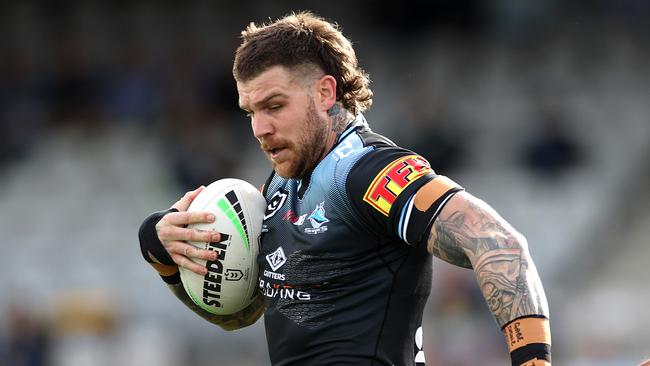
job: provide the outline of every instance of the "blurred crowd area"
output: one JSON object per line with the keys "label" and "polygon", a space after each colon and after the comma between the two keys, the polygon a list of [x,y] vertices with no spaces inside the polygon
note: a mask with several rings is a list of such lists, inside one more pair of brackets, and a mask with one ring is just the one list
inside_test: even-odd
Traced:
{"label": "blurred crowd area", "polygon": [[[152,365],[268,365],[262,324],[229,334],[201,320],[181,305],[139,256],[136,232],[146,214],[169,206],[187,190],[223,177],[238,177],[260,185],[270,171],[238,106],[231,66],[240,31],[251,21],[274,19],[294,10],[310,9],[341,24],[373,82],[374,104],[366,116],[374,130],[427,157],[437,172],[447,175],[493,206],[526,237],[549,297],[556,365],[634,365],[650,357],[647,262],[650,257],[650,103],[650,4],[640,1],[437,2],[411,1],[399,4],[368,0],[347,3],[273,1],[255,1],[222,4],[211,1],[162,2],[146,1],[122,2],[81,1],[57,2],[24,1],[0,5],[0,224],[5,250],[0,259],[0,366]],[[435,261],[433,291],[425,314],[424,345],[429,365],[508,365],[504,342],[470,272]]]}

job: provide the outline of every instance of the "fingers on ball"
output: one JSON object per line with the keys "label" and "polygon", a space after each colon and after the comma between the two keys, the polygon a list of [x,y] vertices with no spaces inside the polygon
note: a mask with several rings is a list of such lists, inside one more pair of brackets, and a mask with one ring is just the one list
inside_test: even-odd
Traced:
{"label": "fingers on ball", "polygon": [[185,240],[190,241],[205,242],[209,242],[214,240],[215,236],[215,232],[211,231],[207,231],[192,229],[186,229],[186,235]]}
{"label": "fingers on ball", "polygon": [[188,256],[196,258],[199,258],[208,261],[217,259],[218,256],[217,253],[211,250],[201,249],[195,247],[189,250],[189,254]]}
{"label": "fingers on ball", "polygon": [[166,225],[162,223],[162,221],[156,225],[156,231],[158,238],[162,241],[166,240],[170,240],[172,235],[172,231],[169,226]]}
{"label": "fingers on ball", "polygon": [[193,261],[191,258],[195,258],[204,259],[205,256],[202,250],[191,245],[185,243],[181,243],[180,248],[176,249],[175,259],[176,263],[180,266],[199,274],[205,274],[207,270],[204,265],[199,264]]}
{"label": "fingers on ball", "polygon": [[198,274],[203,275],[207,273],[207,269],[203,266],[192,261],[189,257],[175,254],[172,257],[178,265],[182,267]]}
{"label": "fingers on ball", "polygon": [[211,250],[201,249],[194,246],[183,243],[181,243],[183,256],[191,258],[196,258],[206,260],[213,260],[217,259],[217,253]]}
{"label": "fingers on ball", "polygon": [[183,225],[197,223],[210,223],[215,221],[215,215],[211,213],[207,212],[188,212],[179,212],[171,213],[166,216],[169,223],[175,225]]}
{"label": "fingers on ball", "polygon": [[218,242],[221,238],[220,233],[215,231],[207,231],[195,229],[189,229],[168,225],[156,226],[158,238],[162,241],[184,241],[207,242]]}

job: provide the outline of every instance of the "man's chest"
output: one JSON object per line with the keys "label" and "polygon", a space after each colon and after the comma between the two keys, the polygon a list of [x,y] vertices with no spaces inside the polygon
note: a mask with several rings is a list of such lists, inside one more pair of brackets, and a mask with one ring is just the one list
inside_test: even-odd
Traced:
{"label": "man's chest", "polygon": [[306,193],[302,198],[298,197],[296,187],[288,186],[280,188],[269,194],[269,205],[266,212],[262,231],[260,255],[258,262],[260,266],[260,279],[280,285],[290,285],[326,282],[341,273],[349,271],[350,264],[368,250],[368,242],[362,237],[354,224],[349,211],[326,189],[315,189]]}

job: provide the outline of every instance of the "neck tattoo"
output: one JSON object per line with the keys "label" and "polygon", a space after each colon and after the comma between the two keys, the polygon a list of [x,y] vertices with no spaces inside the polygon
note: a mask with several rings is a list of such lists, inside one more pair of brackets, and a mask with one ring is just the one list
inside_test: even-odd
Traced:
{"label": "neck tattoo", "polygon": [[349,118],[349,112],[345,108],[344,109],[338,101],[327,111],[328,116],[332,117],[332,131],[336,133],[337,138],[338,139],[349,123],[353,118]]}

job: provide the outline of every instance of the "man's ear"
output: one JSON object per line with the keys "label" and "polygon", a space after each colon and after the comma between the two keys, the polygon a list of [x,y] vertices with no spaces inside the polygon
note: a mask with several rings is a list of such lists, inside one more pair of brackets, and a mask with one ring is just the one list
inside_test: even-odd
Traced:
{"label": "man's ear", "polygon": [[316,83],[317,93],[318,97],[319,109],[324,112],[328,111],[336,102],[337,97],[336,92],[337,83],[334,77],[330,75],[326,75],[319,79]]}

